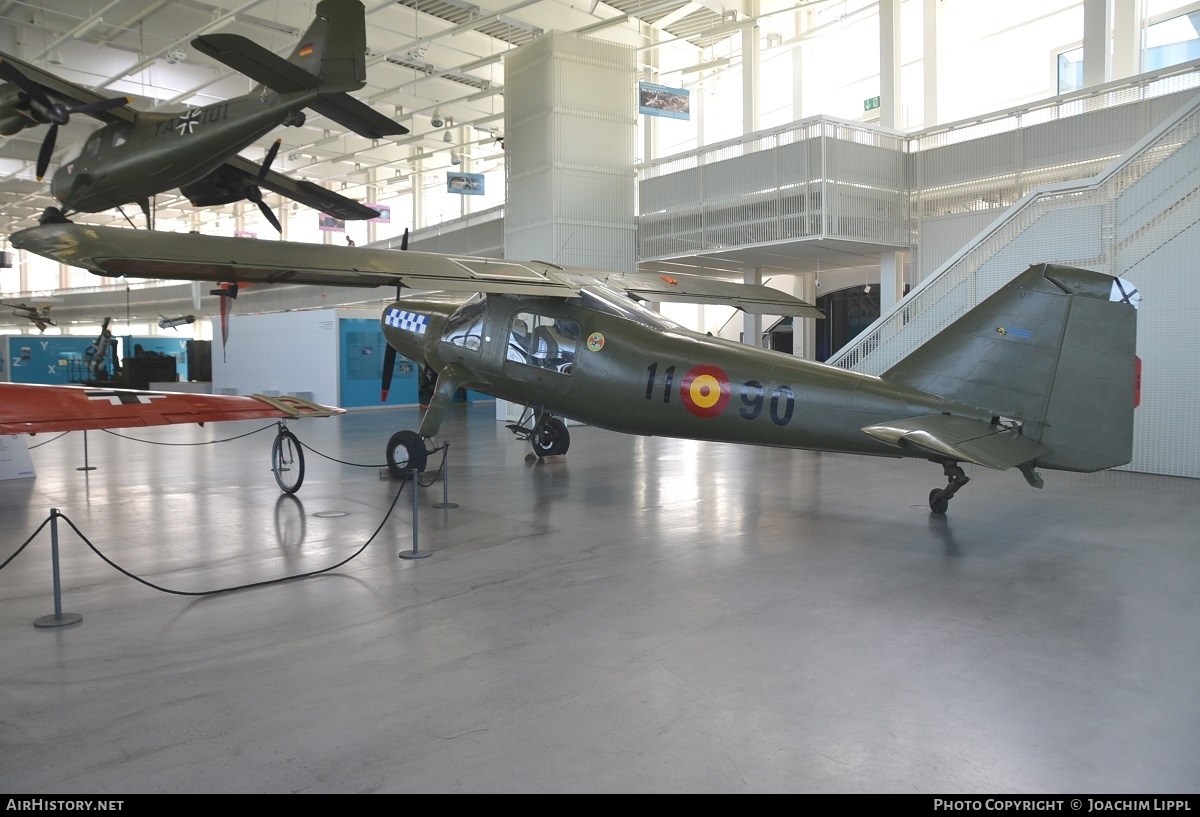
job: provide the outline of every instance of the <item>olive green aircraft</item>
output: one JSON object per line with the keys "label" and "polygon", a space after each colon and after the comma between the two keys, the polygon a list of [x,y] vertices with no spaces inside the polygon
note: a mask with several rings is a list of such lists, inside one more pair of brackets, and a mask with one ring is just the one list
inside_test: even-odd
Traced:
{"label": "olive green aircraft", "polygon": [[621,274],[563,266],[408,251],[342,247],[57,224],[31,228],[11,236],[13,245],[105,276],[229,282],[226,286],[280,283],[397,288],[397,297],[380,315],[389,350],[384,365],[386,394],[397,351],[436,374],[436,390],[416,430],[398,430],[386,444],[387,465],[397,477],[424,468],[454,394],[464,387],[528,407],[522,420],[509,427],[541,457],[566,454],[571,438],[564,418],[625,433],[930,460],[941,466],[948,483],[929,492],[929,507],[939,515],[968,480],[963,463],[1001,470],[1017,467],[1031,486],[1042,487],[1040,469],[1091,472],[1130,462],[1139,368],[1135,352],[1137,291],[1123,278],[1072,267],[1036,262],[880,376],[871,376],[687,330],[644,305],[646,301],[720,303],[765,315],[820,316],[814,306],[774,289],[693,275]]}
{"label": "olive green aircraft", "polygon": [[220,205],[242,200],[254,202],[273,226],[280,230],[278,219],[262,199],[262,187],[341,219],[367,219],[379,216],[379,211],[305,180],[294,180],[270,169],[281,144],[277,139],[259,166],[237,154],[278,126],[302,126],[308,108],[372,140],[409,131],[348,94],[365,86],[365,13],[360,0],[320,0],[315,19],[287,60],[239,34],[206,34],[192,40],[193,47],[260,83],[246,95],[177,113],[136,111],[125,97],[107,98],[10,56],[0,55],[0,136],[43,124],[49,125],[36,162],[37,180],[42,181],[54,150],[59,126],[67,123],[73,113],[85,113],[107,123],[89,136],[77,157],[60,165],[52,177],[51,193],[62,205],[45,209],[41,222],[62,221],[70,212],[95,213],[137,202],[152,227],[150,201],[155,195],[177,188],[196,206]]}

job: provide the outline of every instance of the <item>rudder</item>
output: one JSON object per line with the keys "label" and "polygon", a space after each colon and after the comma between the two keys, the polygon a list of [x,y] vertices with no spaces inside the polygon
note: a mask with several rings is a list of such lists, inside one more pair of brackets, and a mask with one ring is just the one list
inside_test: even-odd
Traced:
{"label": "rudder", "polygon": [[288,60],[319,79],[321,91],[330,93],[360,89],[366,82],[365,54],[366,50],[364,5],[358,0],[322,0],[316,6],[316,17],[299,41]]}
{"label": "rudder", "polygon": [[1031,267],[883,374],[883,378],[1022,424],[1022,434],[1050,449],[1034,465],[1052,469],[1090,472],[1125,464],[1132,458],[1133,416],[1136,373],[1136,290],[1122,279],[1085,269],[1042,263]]}

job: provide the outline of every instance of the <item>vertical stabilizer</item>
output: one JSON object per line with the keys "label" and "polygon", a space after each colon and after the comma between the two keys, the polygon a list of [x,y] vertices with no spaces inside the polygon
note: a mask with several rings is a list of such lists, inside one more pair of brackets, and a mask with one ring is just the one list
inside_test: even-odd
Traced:
{"label": "vertical stabilizer", "polygon": [[365,54],[366,50],[364,5],[358,0],[322,0],[316,5],[316,18],[300,39],[289,60],[319,79],[322,92],[332,92],[359,90],[366,82]]}
{"label": "vertical stabilizer", "polygon": [[1050,452],[1037,458],[1037,466],[1070,471],[1097,471],[1131,461],[1136,372],[1136,289],[1125,280],[1086,269],[1037,263],[884,373],[881,377],[1021,424],[1023,435],[1043,444]]}

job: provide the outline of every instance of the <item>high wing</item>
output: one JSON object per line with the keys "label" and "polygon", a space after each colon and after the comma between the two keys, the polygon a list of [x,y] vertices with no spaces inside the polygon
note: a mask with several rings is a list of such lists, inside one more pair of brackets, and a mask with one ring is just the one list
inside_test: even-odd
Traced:
{"label": "high wing", "polygon": [[104,276],[234,283],[285,283],[356,287],[402,286],[414,289],[534,295],[571,298],[592,290],[615,290],[635,299],[721,303],[758,313],[822,318],[816,307],[789,294],[767,287],[693,275],[654,276],[646,273],[624,274],[537,262],[524,262],[420,252],[269,241],[250,242],[234,238],[92,226],[67,223],[41,225],[11,235],[12,245]]}
{"label": "high wing", "polygon": [[[10,63],[30,80],[41,87],[50,95],[64,101],[72,102],[78,105],[98,104],[110,98],[79,85],[60,78],[24,61],[4,53],[0,53],[0,61]],[[125,105],[92,112],[86,114],[106,123],[118,121],[133,123],[138,113],[135,108]]]}
{"label": "high wing", "polygon": [[192,394],[69,386],[0,383],[0,434],[39,433],[79,430],[137,427],[156,425],[275,418],[296,419],[306,417],[332,416],[345,413],[344,409],[325,406],[289,396],[282,397]]}
{"label": "high wing", "polygon": [[225,163],[228,169],[244,176],[247,184],[255,184],[312,208],[343,220],[361,220],[379,217],[379,211],[308,181],[293,179],[276,171],[268,170],[263,179],[259,179],[260,165],[240,156],[236,156]]}

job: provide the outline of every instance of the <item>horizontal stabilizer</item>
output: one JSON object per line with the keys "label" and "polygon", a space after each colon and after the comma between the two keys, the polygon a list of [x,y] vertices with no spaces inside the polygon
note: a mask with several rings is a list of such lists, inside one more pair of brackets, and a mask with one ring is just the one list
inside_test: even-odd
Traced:
{"label": "horizontal stabilizer", "polygon": [[814,318],[824,318],[823,313],[814,306],[789,294],[764,285],[742,283],[697,275],[640,273],[611,275],[605,280],[608,285],[624,290],[631,298],[656,302],[708,303],[733,306],[751,314],[781,315]]}
{"label": "horizontal stabilizer", "polygon": [[380,139],[386,136],[400,135],[409,133],[409,129],[345,93],[324,94],[307,106],[311,109],[366,138]]}
{"label": "horizontal stabilizer", "polygon": [[1009,428],[980,420],[945,414],[935,414],[916,417],[868,426],[861,429],[869,436],[897,447],[922,450],[933,456],[974,463],[985,467],[1002,470],[1029,462],[1047,453],[1049,449]]}
{"label": "horizontal stabilizer", "polygon": [[289,93],[315,89],[320,85],[320,79],[316,76],[241,35],[221,33],[198,36],[192,40],[192,45],[197,50],[279,93]]}

